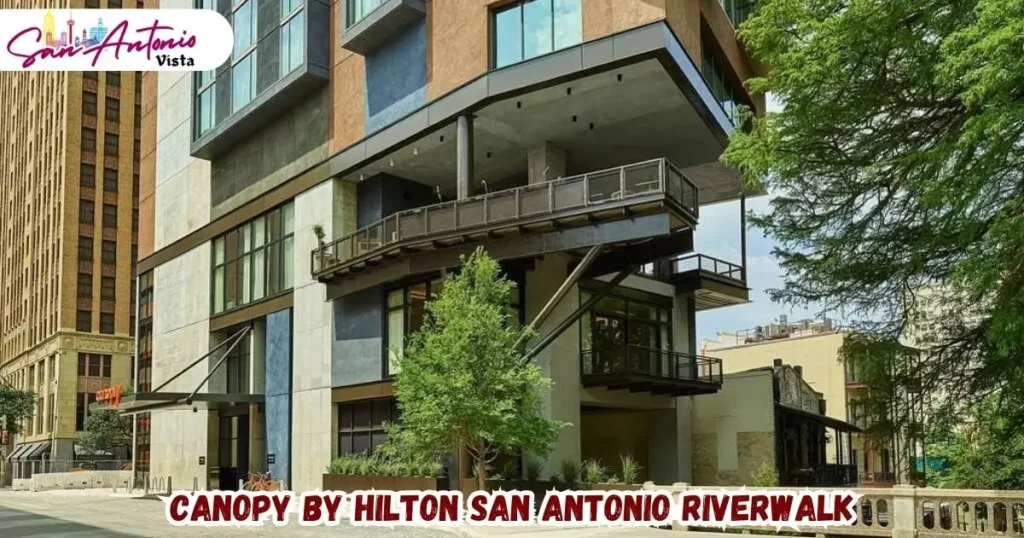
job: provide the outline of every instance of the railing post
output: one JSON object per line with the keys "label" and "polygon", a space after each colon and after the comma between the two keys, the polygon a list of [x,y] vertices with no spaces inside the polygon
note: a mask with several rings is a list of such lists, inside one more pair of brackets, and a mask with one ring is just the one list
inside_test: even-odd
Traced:
{"label": "railing post", "polygon": [[458,230],[459,228],[459,202],[457,199],[453,204],[453,229]]}
{"label": "railing post", "polygon": [[584,174],[583,179],[583,205],[585,206],[589,205],[589,179],[588,174]]}
{"label": "railing post", "polygon": [[549,209],[549,213],[553,213],[554,209],[554,185],[552,182],[548,182],[548,193]]}
{"label": "railing post", "polygon": [[626,198],[626,176],[625,167],[621,167],[619,170],[620,180],[620,200]]}
{"label": "railing post", "polygon": [[662,194],[667,192],[666,185],[666,170],[669,165],[667,159],[661,159],[659,169],[659,190]]}
{"label": "railing post", "polygon": [[393,242],[397,242],[401,240],[400,225],[400,216],[401,212],[395,214],[395,228],[394,233],[392,239]]}
{"label": "railing post", "polygon": [[428,219],[429,206],[424,207],[423,214],[423,235],[427,234],[429,230],[429,217]]}
{"label": "railing post", "polygon": [[482,198],[483,208],[483,223],[486,225],[489,221],[489,207],[491,199],[491,195],[487,195]]}
{"label": "railing post", "polygon": [[[892,490],[893,496],[891,509],[892,525],[892,538],[914,538],[917,533],[917,523],[916,512],[917,506],[916,487],[902,484],[893,486]],[[939,507],[936,505],[936,520],[939,515]]]}
{"label": "railing post", "polygon": [[521,189],[516,189],[515,194],[515,217],[518,218],[521,216],[521,201],[520,199]]}

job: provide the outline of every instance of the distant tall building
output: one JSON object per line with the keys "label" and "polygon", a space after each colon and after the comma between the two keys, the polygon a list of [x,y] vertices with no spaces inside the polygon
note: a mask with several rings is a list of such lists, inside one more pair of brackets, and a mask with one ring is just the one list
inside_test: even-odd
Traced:
{"label": "distant tall building", "polygon": [[[98,389],[131,382],[135,312],[133,273],[137,240],[141,75],[136,73],[90,73],[10,72],[0,76],[0,163],[0,342],[0,375],[17,387],[34,390],[37,398],[34,415],[23,422],[21,432],[0,448],[0,471],[33,472],[44,458],[57,461],[89,458],[77,440]],[[0,8],[25,8],[23,0],[0,0]],[[52,13],[44,20],[45,32],[54,35]],[[71,0],[71,8],[83,8],[83,0]]]}
{"label": "distant tall building", "polygon": [[48,10],[44,16],[43,25],[43,32],[44,40],[47,45],[52,45],[53,42],[56,36],[55,23],[55,19],[51,11]]}
{"label": "distant tall building", "polygon": [[99,18],[96,26],[89,30],[89,34],[90,40],[98,43],[104,40],[107,35],[109,30],[105,27],[103,23],[102,18]]}

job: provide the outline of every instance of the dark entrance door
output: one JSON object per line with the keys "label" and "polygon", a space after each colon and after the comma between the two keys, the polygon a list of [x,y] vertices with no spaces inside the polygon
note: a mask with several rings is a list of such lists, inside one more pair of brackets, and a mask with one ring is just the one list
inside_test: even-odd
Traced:
{"label": "dark entrance door", "polygon": [[249,418],[248,414],[219,417],[219,490],[232,491],[238,489],[240,479],[244,480],[248,478],[249,434]]}

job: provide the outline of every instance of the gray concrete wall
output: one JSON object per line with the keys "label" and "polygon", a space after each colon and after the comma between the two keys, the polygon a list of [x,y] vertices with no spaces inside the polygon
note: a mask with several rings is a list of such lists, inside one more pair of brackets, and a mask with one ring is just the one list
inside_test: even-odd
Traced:
{"label": "gray concrete wall", "polygon": [[334,303],[334,326],[332,348],[332,386],[337,387],[381,380],[383,375],[383,343],[382,292],[379,286],[337,299]]}
{"label": "gray concrete wall", "polygon": [[280,184],[327,157],[328,119],[330,115],[330,91],[326,88],[315,93],[253,135],[217,157],[212,163],[211,196],[214,218],[222,215]]}
{"label": "gray concrete wall", "polygon": [[438,202],[430,187],[398,177],[385,174],[379,174],[360,182],[357,186],[357,227],[362,228],[393,214],[405,210]]}
{"label": "gray concrete wall", "polygon": [[426,59],[427,40],[426,21],[424,20],[411,26],[400,35],[391,40],[387,44],[367,55],[365,61],[366,83],[366,133],[372,133],[400,119],[422,105],[426,102],[427,74]]}

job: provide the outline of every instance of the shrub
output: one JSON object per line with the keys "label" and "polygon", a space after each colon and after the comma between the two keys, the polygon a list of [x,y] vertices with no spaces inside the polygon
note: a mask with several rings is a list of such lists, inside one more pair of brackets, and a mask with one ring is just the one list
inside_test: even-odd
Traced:
{"label": "shrub", "polygon": [[560,463],[559,472],[560,478],[562,482],[569,486],[573,486],[577,484],[579,477],[580,469],[580,465],[569,459],[565,459]]}
{"label": "shrub", "polygon": [[779,478],[776,469],[766,460],[764,460],[756,471],[752,474],[753,487],[775,487],[779,486]]}
{"label": "shrub", "polygon": [[586,484],[595,484],[602,483],[606,477],[606,468],[597,460],[590,459],[582,463],[582,481]]}
{"label": "shrub", "polygon": [[620,457],[622,476],[623,482],[627,484],[635,484],[642,468],[631,454],[627,454]]}
{"label": "shrub", "polygon": [[529,481],[539,481],[543,468],[543,461],[539,459],[531,457],[526,457],[524,463],[525,471],[524,469],[525,478]]}

